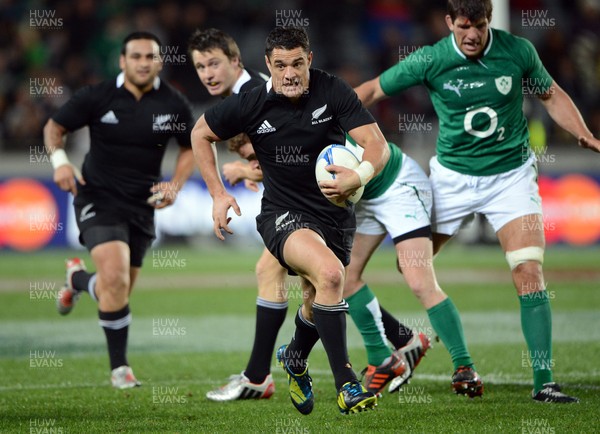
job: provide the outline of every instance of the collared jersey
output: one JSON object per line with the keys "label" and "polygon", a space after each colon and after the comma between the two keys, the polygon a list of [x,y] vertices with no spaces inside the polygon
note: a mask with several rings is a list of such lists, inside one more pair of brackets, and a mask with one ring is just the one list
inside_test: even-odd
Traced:
{"label": "collared jersey", "polygon": [[98,198],[99,202],[131,211],[152,214],[153,208],[145,202],[151,195],[150,188],[161,178],[161,164],[169,139],[175,137],[181,147],[191,147],[190,137],[193,120],[190,106],[185,97],[169,85],[157,79],[152,90],[144,94],[139,101],[122,85],[123,77],[121,73],[116,82],[112,80],[85,87],[76,92],[71,99],[52,116],[53,120],[70,131],[89,125],[91,144],[83,164],[82,173],[86,183],[77,188]]}
{"label": "collared jersey", "polygon": [[206,112],[205,119],[208,125],[217,136],[224,140],[243,132],[249,135],[262,170],[264,188],[262,209],[289,209],[309,212],[332,225],[337,225],[337,221],[345,221],[353,212],[353,207],[341,208],[330,203],[320,191],[315,176],[315,162],[322,149],[331,144],[344,144],[345,132],[361,126],[375,122],[372,116],[361,104],[352,88],[342,80],[318,69],[310,69],[309,90],[295,103],[274,91],[270,81],[248,92],[230,96]]}
{"label": "collared jersey", "polygon": [[234,85],[232,89],[232,93],[235,94],[242,92],[246,92],[264,83],[270,78],[264,74],[257,71],[251,69],[245,68],[240,76]]}
{"label": "collared jersey", "polygon": [[527,159],[530,152],[527,122],[522,109],[524,93],[541,94],[547,92],[552,83],[552,78],[543,66],[535,49],[529,41],[498,29],[490,29],[488,45],[480,59],[470,60],[459,49],[452,34],[432,46],[426,46],[414,52],[405,59],[381,74],[380,81],[382,89],[386,95],[394,95],[409,87],[419,84],[425,84],[440,122],[440,131],[437,142],[437,159],[443,166],[464,174],[479,176],[485,176],[505,172],[521,166]]}

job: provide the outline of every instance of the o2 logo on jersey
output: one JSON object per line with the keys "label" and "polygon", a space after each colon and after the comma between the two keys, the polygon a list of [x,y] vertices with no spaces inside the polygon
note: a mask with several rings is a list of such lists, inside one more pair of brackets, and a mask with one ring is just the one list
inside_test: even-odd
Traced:
{"label": "o2 logo on jersey", "polygon": [[[484,139],[491,136],[497,130],[499,134],[498,135],[497,141],[502,141],[504,138],[505,127],[501,127],[497,129],[498,123],[498,116],[496,111],[491,108],[486,106],[478,109],[471,110],[465,115],[464,124],[464,128],[466,132],[476,137]],[[485,130],[475,128],[474,124],[474,120],[477,115],[486,116],[489,121],[489,125]],[[483,125],[483,122],[479,121],[477,123],[478,126]]]}

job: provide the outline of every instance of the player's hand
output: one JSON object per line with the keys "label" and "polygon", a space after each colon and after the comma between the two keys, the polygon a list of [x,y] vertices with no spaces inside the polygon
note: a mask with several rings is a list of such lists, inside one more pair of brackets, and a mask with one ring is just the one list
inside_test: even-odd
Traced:
{"label": "player's hand", "polygon": [[245,188],[251,191],[255,192],[259,192],[260,190],[259,185],[257,182],[247,179],[244,181]]}
{"label": "player's hand", "polygon": [[258,160],[250,160],[248,163],[247,168],[248,166],[248,172],[246,176],[246,179],[253,181],[257,183],[263,181],[263,173],[259,163]]}
{"label": "player's hand", "polygon": [[248,164],[241,161],[236,161],[224,164],[222,167],[222,171],[223,175],[228,182],[233,186],[240,182],[246,178],[246,167]]}
{"label": "player's hand", "polygon": [[161,209],[171,205],[175,202],[178,193],[181,187],[176,183],[172,182],[161,182],[152,186],[149,192],[154,193],[147,199],[147,203],[154,207],[156,209]]}
{"label": "player's hand", "polygon": [[66,191],[70,191],[75,197],[77,194],[77,184],[75,180],[77,180],[81,185],[85,185],[85,181],[83,178],[81,173],[78,168],[71,164],[65,164],[56,168],[54,172],[53,177],[54,182],[58,185],[61,190]]}
{"label": "player's hand", "polygon": [[600,152],[600,140],[599,140],[592,136],[584,137],[586,136],[581,136],[578,140],[578,144],[583,148],[591,149],[592,151],[596,152]]}
{"label": "player's hand", "polygon": [[353,170],[345,167],[334,165],[328,165],[324,169],[336,175],[334,180],[323,181],[319,182],[319,186],[323,194],[329,199],[338,202],[343,202],[361,186],[359,175]]}
{"label": "player's hand", "polygon": [[233,231],[228,227],[228,223],[231,221],[231,217],[227,217],[228,209],[232,207],[237,216],[241,216],[241,211],[234,197],[227,193],[223,193],[213,198],[213,226],[215,235],[221,240],[225,239],[222,230],[233,235]]}

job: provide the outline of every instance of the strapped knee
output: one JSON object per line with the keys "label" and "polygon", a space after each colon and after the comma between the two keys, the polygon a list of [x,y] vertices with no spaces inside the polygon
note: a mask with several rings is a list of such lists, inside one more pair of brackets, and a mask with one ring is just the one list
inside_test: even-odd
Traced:
{"label": "strapped knee", "polygon": [[536,261],[543,265],[544,257],[544,248],[535,246],[531,246],[508,252],[506,252],[506,259],[512,271],[519,265],[524,263],[528,261]]}

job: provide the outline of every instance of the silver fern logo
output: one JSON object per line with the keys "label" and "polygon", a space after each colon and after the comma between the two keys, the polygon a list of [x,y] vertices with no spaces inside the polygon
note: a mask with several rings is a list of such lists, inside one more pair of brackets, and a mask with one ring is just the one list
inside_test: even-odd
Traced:
{"label": "silver fern logo", "polygon": [[315,125],[329,121],[332,119],[332,116],[329,116],[322,119],[319,119],[321,115],[325,112],[327,108],[327,104],[326,104],[319,108],[318,108],[312,112],[312,116],[311,123],[313,125]]}
{"label": "silver fern logo", "polygon": [[324,113],[327,108],[327,104],[326,104],[321,107],[317,109],[312,112],[312,120],[316,120],[317,119]]}

